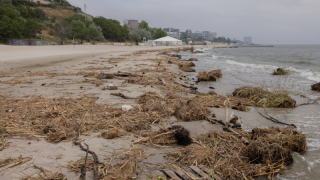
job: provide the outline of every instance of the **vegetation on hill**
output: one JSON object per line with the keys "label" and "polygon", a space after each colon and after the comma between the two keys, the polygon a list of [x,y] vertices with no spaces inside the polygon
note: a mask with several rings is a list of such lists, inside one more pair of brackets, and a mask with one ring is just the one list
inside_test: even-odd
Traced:
{"label": "vegetation on hill", "polygon": [[47,4],[40,4],[32,2],[28,0],[2,0],[0,3],[0,42],[5,43],[10,39],[26,39],[31,40],[58,41],[62,44],[65,42],[70,42],[71,39],[74,39],[81,43],[85,41],[89,41],[93,42],[98,41],[104,42],[106,38],[107,40],[123,42],[128,40],[138,42],[143,40],[144,36],[147,40],[151,39],[155,39],[167,36],[167,33],[160,28],[149,28],[147,21],[142,21],[138,29],[130,29],[127,25],[121,26],[119,21],[112,19],[108,19],[102,16],[94,17],[87,14],[87,18],[85,18],[85,14],[81,11],[81,8],[73,6],[66,0],[55,0],[51,3]]}

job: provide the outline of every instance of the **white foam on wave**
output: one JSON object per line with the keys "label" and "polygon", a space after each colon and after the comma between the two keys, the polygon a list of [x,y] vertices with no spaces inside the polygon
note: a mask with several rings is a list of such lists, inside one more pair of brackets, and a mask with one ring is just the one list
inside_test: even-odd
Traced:
{"label": "white foam on wave", "polygon": [[319,82],[320,80],[320,72],[314,72],[309,69],[299,69],[292,67],[287,67],[289,68],[284,68],[287,70],[293,72],[300,73],[300,77],[301,76],[310,80]]}
{"label": "white foam on wave", "polygon": [[276,66],[268,65],[255,64],[247,63],[243,63],[232,60],[227,60],[226,62],[229,64],[239,65],[245,67],[259,68],[262,69],[273,69],[277,68]]}

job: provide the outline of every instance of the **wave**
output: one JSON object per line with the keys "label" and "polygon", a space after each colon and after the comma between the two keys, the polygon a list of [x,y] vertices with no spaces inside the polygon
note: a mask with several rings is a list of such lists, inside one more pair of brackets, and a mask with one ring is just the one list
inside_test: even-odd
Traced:
{"label": "wave", "polygon": [[247,63],[243,63],[232,60],[227,60],[226,62],[229,64],[239,65],[245,67],[259,68],[262,69],[274,69],[278,68],[278,67],[270,65],[256,64]]}
{"label": "wave", "polygon": [[[299,69],[292,67],[283,68],[290,72],[298,73],[300,76],[306,78],[306,79],[319,82],[320,80],[320,72],[316,72],[309,69]],[[257,68],[262,69],[275,69],[279,68],[277,66],[269,65],[258,64],[244,63],[239,62],[232,60],[229,60],[225,61],[229,64],[238,65],[245,67]]]}
{"label": "wave", "polygon": [[306,78],[310,80],[319,82],[320,80],[320,72],[316,72],[312,71],[309,69],[298,69],[293,67],[289,67],[284,69],[287,70],[291,72],[299,73],[301,77],[302,77]]}

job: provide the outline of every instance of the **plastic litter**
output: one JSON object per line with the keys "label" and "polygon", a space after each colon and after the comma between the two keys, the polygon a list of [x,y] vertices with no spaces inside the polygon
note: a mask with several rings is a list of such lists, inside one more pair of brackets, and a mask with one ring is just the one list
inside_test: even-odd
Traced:
{"label": "plastic litter", "polygon": [[133,107],[129,105],[122,105],[122,110],[125,111],[129,111],[133,109]]}

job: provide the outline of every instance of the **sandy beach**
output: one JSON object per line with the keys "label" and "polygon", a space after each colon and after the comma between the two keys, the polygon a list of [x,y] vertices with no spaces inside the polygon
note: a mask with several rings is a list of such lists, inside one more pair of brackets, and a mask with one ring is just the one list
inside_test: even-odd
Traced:
{"label": "sandy beach", "polygon": [[[41,47],[17,46],[0,46],[0,82],[1,114],[4,125],[0,131],[3,149],[0,153],[0,159],[10,159],[20,163],[0,170],[0,179],[31,179],[43,172],[49,172],[56,177],[60,175],[72,180],[80,177],[80,158],[84,162],[85,152],[78,147],[76,142],[83,142],[95,153],[106,170],[105,179],[111,179],[119,169],[130,169],[134,166],[133,174],[124,172],[137,179],[156,179],[155,172],[164,173],[159,171],[169,167],[172,161],[168,154],[185,148],[185,145],[178,145],[176,140],[164,138],[172,132],[166,129],[178,125],[188,130],[193,142],[190,147],[201,147],[209,148],[198,138],[210,132],[222,132],[224,126],[216,122],[209,121],[213,118],[225,121],[225,110],[223,106],[224,98],[217,95],[210,109],[197,102],[206,102],[206,94],[196,92],[193,88],[196,82],[179,69],[179,59],[162,53],[166,51],[178,51],[177,47],[166,47],[110,46],[104,45],[84,46],[46,46]],[[238,112],[245,119],[253,119],[258,122],[264,119],[256,113],[248,112]],[[92,179],[94,175],[92,169],[87,168],[87,179]],[[133,108],[129,111],[123,110],[123,104]],[[93,165],[94,157],[90,155],[88,163]],[[228,118],[232,112],[229,107]],[[117,177],[113,179],[121,179],[126,176]],[[242,144],[241,137],[237,143]],[[157,139],[161,135],[162,139]]]}

